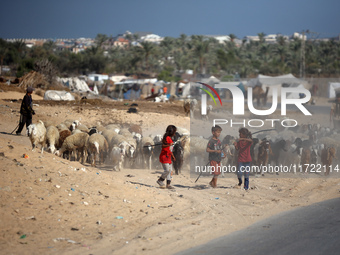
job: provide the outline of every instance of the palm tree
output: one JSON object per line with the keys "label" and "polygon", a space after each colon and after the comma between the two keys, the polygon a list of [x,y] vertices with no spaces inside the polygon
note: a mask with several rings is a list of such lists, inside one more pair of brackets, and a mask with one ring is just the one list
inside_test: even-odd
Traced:
{"label": "palm tree", "polygon": [[262,33],[258,33],[259,40],[260,44],[264,43],[265,41],[265,33],[261,32]]}
{"label": "palm tree", "polygon": [[169,65],[170,63],[170,59],[174,58],[173,57],[174,51],[175,39],[171,37],[165,37],[161,43],[160,44],[160,48],[162,56],[165,60],[166,64]]}
{"label": "palm tree", "polygon": [[149,42],[145,41],[147,42],[141,42],[141,46],[140,51],[142,55],[144,58],[145,67],[146,71],[149,71],[149,57],[154,53],[155,49],[155,45],[153,43]]}
{"label": "palm tree", "polygon": [[97,46],[101,47],[106,40],[108,40],[108,36],[104,34],[97,34],[96,39],[95,37],[95,42]]}
{"label": "palm tree", "polygon": [[192,52],[195,58],[196,57],[198,60],[199,66],[199,70],[201,74],[205,74],[206,72],[205,63],[207,55],[209,51],[209,49],[210,41],[204,38],[204,36],[200,36],[202,35],[198,36],[193,36],[191,37],[192,45]]}
{"label": "palm tree", "polygon": [[230,41],[233,42],[235,42],[233,41],[238,38],[237,37],[236,35],[231,33],[230,35],[229,33]]}
{"label": "palm tree", "polygon": [[284,46],[286,42],[286,38],[282,36],[278,36],[276,39],[277,43],[282,46]]}

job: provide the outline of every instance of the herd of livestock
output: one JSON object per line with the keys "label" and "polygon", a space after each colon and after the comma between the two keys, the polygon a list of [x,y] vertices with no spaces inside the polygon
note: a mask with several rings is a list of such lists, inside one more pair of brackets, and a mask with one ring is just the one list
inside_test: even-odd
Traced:
{"label": "herd of livestock", "polygon": [[[158,160],[161,149],[162,134],[143,136],[142,128],[138,125],[122,126],[118,124],[110,124],[106,126],[88,128],[88,127],[76,120],[66,120],[56,126],[39,120],[38,123],[32,124],[28,127],[27,133],[31,141],[33,150],[40,144],[42,148],[40,153],[43,153],[45,146],[47,151],[56,155],[89,163],[93,166],[97,166],[97,163],[111,165],[114,170],[121,170],[125,168],[146,168],[151,169],[162,168]],[[339,156],[340,135],[334,130],[322,127],[318,124],[313,125],[303,125],[278,131],[264,132],[252,138],[253,142],[251,147],[252,165],[258,166],[258,172],[264,174],[261,168],[268,165],[277,166],[282,165],[300,167],[297,172],[311,172],[318,167],[321,171],[315,173],[329,174],[331,168],[337,170],[337,160]],[[190,131],[179,127],[174,142],[173,153],[176,159],[173,163],[177,175],[182,169],[195,165],[205,165],[208,161],[208,155],[206,148],[209,138],[190,135]],[[227,135],[221,135],[222,145],[227,156],[222,160],[222,165],[237,166],[237,155],[233,143],[237,138]]]}

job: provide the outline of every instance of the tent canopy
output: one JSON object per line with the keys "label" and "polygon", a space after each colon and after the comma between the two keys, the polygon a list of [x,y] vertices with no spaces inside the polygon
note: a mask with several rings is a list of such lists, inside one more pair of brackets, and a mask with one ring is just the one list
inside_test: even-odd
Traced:
{"label": "tent canopy", "polygon": [[[304,88],[309,89],[309,85],[307,81],[294,77],[292,74],[285,74],[287,75],[275,76],[276,77],[262,75],[258,75],[258,77],[250,80],[247,82],[247,86],[250,87],[261,86],[265,91],[268,87],[269,88],[268,95],[272,97],[273,88],[277,88],[279,98],[281,95],[281,88],[284,87],[293,87]],[[299,98],[299,93],[291,93],[287,94],[288,99],[289,98]]]}
{"label": "tent canopy", "polygon": [[278,76],[274,76],[276,77],[261,75],[261,74],[256,78],[252,79],[247,82],[247,86],[250,87],[260,86],[264,85],[268,86],[272,86],[284,84],[302,84],[306,85],[309,84],[305,81],[297,78],[291,74],[289,74]]}

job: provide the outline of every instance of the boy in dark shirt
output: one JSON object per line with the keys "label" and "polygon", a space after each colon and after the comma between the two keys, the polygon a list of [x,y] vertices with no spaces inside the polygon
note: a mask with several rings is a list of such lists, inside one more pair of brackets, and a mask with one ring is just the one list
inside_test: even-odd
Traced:
{"label": "boy in dark shirt", "polygon": [[16,131],[16,135],[20,135],[22,130],[26,123],[26,129],[31,123],[32,125],[32,115],[35,115],[35,113],[32,107],[32,96],[31,96],[34,90],[32,87],[27,87],[26,93],[27,92],[22,101],[20,111],[20,120],[18,130]]}
{"label": "boy in dark shirt", "polygon": [[220,140],[219,139],[222,129],[220,126],[216,125],[217,126],[212,127],[212,133],[213,137],[208,142],[206,151],[209,153],[209,159],[211,168],[212,166],[212,171],[213,177],[209,184],[214,188],[218,187],[217,186],[217,179],[221,172],[221,159],[222,145]]}

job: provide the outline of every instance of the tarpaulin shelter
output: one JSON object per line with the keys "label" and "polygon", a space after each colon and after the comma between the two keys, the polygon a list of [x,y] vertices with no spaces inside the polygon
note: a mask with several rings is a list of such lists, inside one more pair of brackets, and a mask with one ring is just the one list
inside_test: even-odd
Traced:
{"label": "tarpaulin shelter", "polygon": [[67,87],[72,91],[81,92],[90,92],[96,94],[98,94],[98,89],[95,90],[97,91],[91,91],[91,90],[86,82],[86,81],[83,80],[78,78],[79,77],[71,77],[69,78],[57,78],[57,80]]}
{"label": "tarpaulin shelter", "polygon": [[70,93],[66,91],[65,91],[47,90],[44,95],[44,100],[62,101],[71,101],[75,100],[74,96]]}

